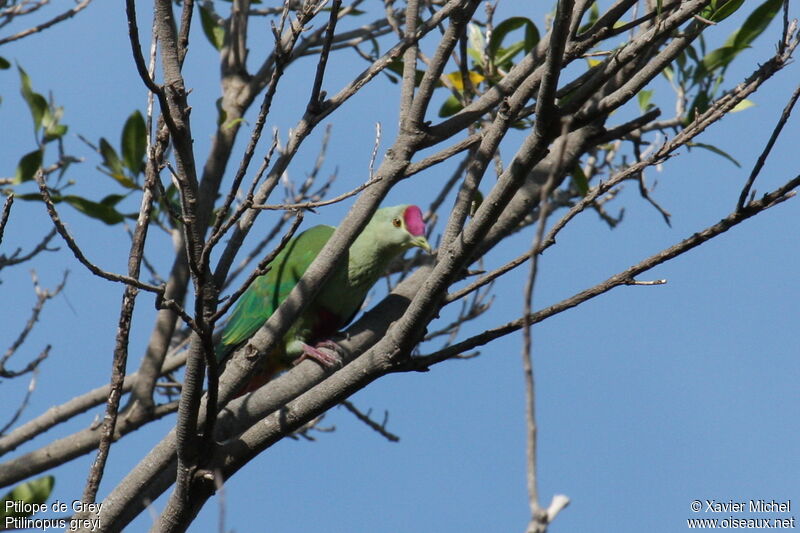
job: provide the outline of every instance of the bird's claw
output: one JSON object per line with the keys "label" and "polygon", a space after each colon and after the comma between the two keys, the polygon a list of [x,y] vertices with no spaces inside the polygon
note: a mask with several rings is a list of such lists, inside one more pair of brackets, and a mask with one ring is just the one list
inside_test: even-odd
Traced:
{"label": "bird's claw", "polygon": [[[305,343],[300,342],[304,353],[293,362],[295,366],[306,359],[311,359],[317,362],[325,368],[330,368],[341,364],[342,361],[339,353],[341,349],[334,341],[328,340],[319,343],[315,346],[311,346]],[[319,348],[326,348],[337,355],[331,355],[318,349]]]}

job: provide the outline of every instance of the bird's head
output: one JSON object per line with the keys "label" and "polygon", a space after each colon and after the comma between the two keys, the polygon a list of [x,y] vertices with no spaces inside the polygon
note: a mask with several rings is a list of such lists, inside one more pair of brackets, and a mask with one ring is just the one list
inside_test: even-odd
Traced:
{"label": "bird's head", "polygon": [[431,248],[425,236],[425,226],[420,208],[415,205],[399,205],[378,209],[367,227],[374,232],[375,237],[384,243],[399,247],[403,250],[414,247],[419,247],[430,253]]}

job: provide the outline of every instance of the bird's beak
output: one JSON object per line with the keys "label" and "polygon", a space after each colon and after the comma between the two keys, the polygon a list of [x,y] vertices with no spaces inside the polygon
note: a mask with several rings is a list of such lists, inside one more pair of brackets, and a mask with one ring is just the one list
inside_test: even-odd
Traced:
{"label": "bird's beak", "polygon": [[412,246],[415,246],[421,248],[427,252],[431,254],[431,247],[424,235],[420,235],[415,237],[411,240]]}

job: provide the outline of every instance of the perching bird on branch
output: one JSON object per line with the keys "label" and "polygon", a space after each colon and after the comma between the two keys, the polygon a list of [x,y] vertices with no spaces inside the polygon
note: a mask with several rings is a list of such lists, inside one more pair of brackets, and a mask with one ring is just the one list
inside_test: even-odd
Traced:
{"label": "perching bird on branch", "polygon": [[[256,378],[251,381],[243,392],[253,391],[268,381],[277,373],[308,357],[327,367],[335,364],[337,359],[321,351],[320,347],[336,349],[336,344],[329,338],[354,318],[371,288],[385,272],[392,261],[408,249],[418,247],[430,252],[430,246],[425,237],[425,226],[420,208],[414,205],[400,205],[378,209],[325,284],[268,356],[265,366]],[[260,328],[287,297],[334,232],[335,227],[318,224],[290,240],[270,264],[269,271],[255,280],[236,304],[216,347],[216,358],[221,361],[239,345],[247,341]]]}

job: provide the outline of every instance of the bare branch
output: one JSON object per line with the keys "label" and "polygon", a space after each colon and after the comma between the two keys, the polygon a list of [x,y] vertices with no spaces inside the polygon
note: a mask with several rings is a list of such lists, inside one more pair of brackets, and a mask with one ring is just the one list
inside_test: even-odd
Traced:
{"label": "bare branch", "polygon": [[115,274],[102,270],[87,259],[79,247],[62,222],[56,210],[43,176],[41,169],[35,173],[35,179],[39,185],[39,189],[46,206],[51,219],[57,231],[61,236],[74,255],[86,268],[99,277],[112,281],[122,283],[160,295],[164,294],[164,288],[145,283],[131,277]]}
{"label": "bare branch", "polygon": [[91,0],[82,0],[74,7],[47,21],[38,25],[19,32],[11,36],[0,39],[0,46],[26,37],[32,34],[37,33],[51,27],[56,24],[72,17],[87,7],[91,2]]}
{"label": "bare branch", "polygon": [[3,236],[4,232],[10,213],[10,211],[14,201],[14,197],[13,193],[9,194],[5,201],[3,206],[2,213],[0,213],[0,243],[2,243]]}
{"label": "bare branch", "polygon": [[307,107],[308,112],[314,114],[318,111],[324,98],[324,94],[321,90],[328,58],[330,52],[342,2],[341,0],[333,0],[330,10],[330,17],[327,25],[324,42],[319,54],[316,73]]}
{"label": "bare branch", "polygon": [[136,17],[135,0],[126,0],[126,10],[129,32],[129,38],[135,63],[139,74],[146,87],[154,94],[158,95],[161,103],[163,97],[163,93],[161,87],[155,84],[145,62],[142,54],[138,28]]}
{"label": "bare branch", "polygon": [[375,127],[376,132],[375,135],[375,142],[370,157],[368,168],[368,176],[371,181],[374,177],[374,165],[377,154],[379,149],[381,137],[381,126],[380,122],[376,122]]}
{"label": "bare branch", "polygon": [[[25,394],[19,406],[10,419],[0,430],[0,438],[18,421],[28,404],[31,396],[35,389],[39,368],[34,368]],[[47,346],[44,352],[44,356],[40,355],[41,359],[45,359],[51,346]]]}
{"label": "bare branch", "polygon": [[5,268],[3,267],[16,265],[27,261],[44,251],[57,251],[59,248],[48,248],[49,242],[57,235],[56,227],[49,231],[32,250],[26,254],[20,255],[22,251],[19,248],[12,253],[11,256],[6,257],[5,254],[0,254],[0,269]]}
{"label": "bare branch", "polygon": [[63,289],[66,283],[69,271],[65,271],[61,282],[53,290],[42,289],[39,284],[38,277],[33,270],[31,274],[35,293],[37,297],[37,301],[26,324],[15,340],[0,359],[0,377],[13,378],[33,371],[37,369],[39,365],[49,354],[50,346],[47,346],[36,358],[31,361],[22,369],[16,371],[7,369],[6,364],[10,359],[23,344],[35,325],[46,302],[59,294]]}
{"label": "bare branch", "polygon": [[292,204],[262,205],[255,204],[251,206],[252,209],[263,210],[281,210],[290,211],[307,209],[312,210],[316,208],[331,205],[337,203],[354,196],[371,186],[381,181],[380,176],[369,180],[352,190],[330,199],[322,201],[308,202]]}
{"label": "bare branch", "polygon": [[[114,436],[125,377],[128,355],[128,348],[131,325],[138,289],[128,284],[124,291],[118,323],[109,389],[109,393],[98,446],[98,453],[90,468],[82,499],[83,504],[94,504]],[[138,218],[131,242],[128,263],[128,276],[133,279],[139,279],[153,201],[153,191],[157,177],[154,172],[150,172],[144,187]]]}
{"label": "bare branch", "polygon": [[794,106],[800,96],[800,84],[795,90],[784,108],[778,121],[768,141],[756,162],[740,194],[736,209],[741,210],[744,206],[753,184],[764,164],[790,116]]}
{"label": "bare branch", "polygon": [[371,429],[387,439],[389,442],[399,442],[400,438],[387,430],[385,429],[388,422],[388,412],[385,413],[383,422],[379,424],[370,418],[371,410],[366,413],[362,413],[352,402],[346,400],[340,403],[359,420],[365,424]]}
{"label": "bare branch", "polygon": [[[0,438],[0,456],[15,449],[22,444],[31,440],[59,424],[85,412],[90,409],[106,402],[110,392],[110,385],[104,385],[60,405],[53,406],[44,413],[21,426],[7,435]],[[164,365],[163,373],[167,374],[182,366],[185,362],[185,353],[167,359]],[[123,387],[123,392],[129,392],[138,380],[148,378],[138,373],[126,376]],[[42,466],[40,470],[34,470],[30,475],[40,472],[50,466]],[[51,457],[53,452],[43,453],[42,457]],[[12,483],[26,476],[21,477],[7,482]],[[128,413],[127,419],[136,418]],[[94,447],[89,447],[84,453],[91,451]],[[154,419],[147,417],[147,422]]]}

